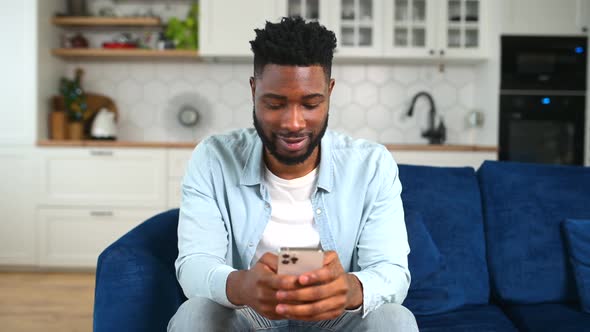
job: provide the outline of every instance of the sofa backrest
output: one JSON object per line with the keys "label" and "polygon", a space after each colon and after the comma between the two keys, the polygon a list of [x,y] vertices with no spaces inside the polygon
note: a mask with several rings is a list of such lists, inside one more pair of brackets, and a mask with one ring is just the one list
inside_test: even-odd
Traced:
{"label": "sofa backrest", "polygon": [[576,297],[574,279],[567,265],[566,254],[560,225],[566,218],[583,219],[590,218],[590,168],[506,162],[496,162],[486,161],[477,172],[482,195],[486,234],[486,241],[492,291],[497,298],[504,302],[521,304],[532,303],[573,301]]}
{"label": "sofa backrest", "polygon": [[416,314],[432,314],[446,312],[465,305],[476,304],[484,304],[489,302],[489,282],[486,261],[480,193],[476,176],[473,168],[436,167],[405,165],[399,165],[399,172],[402,185],[402,197],[405,213],[409,215],[419,213],[434,242],[440,251],[443,263],[440,270],[424,280],[412,282],[405,305]]}

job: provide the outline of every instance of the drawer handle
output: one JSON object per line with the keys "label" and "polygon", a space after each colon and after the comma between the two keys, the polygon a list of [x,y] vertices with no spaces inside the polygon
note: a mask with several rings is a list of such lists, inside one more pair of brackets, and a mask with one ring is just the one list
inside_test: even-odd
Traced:
{"label": "drawer handle", "polygon": [[114,152],[113,151],[105,150],[91,150],[90,153],[93,156],[113,156],[114,154]]}
{"label": "drawer handle", "polygon": [[90,214],[91,216],[96,217],[111,217],[115,214],[111,211],[91,211]]}

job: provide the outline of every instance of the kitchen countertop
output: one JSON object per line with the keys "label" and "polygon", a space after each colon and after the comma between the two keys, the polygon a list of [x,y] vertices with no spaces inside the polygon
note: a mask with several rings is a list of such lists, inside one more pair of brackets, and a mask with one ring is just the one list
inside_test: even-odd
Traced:
{"label": "kitchen countertop", "polygon": [[[119,141],[83,140],[38,140],[37,145],[41,147],[82,147],[115,148],[184,148],[191,149],[195,147],[198,142],[158,142],[136,141]],[[447,151],[466,152],[497,152],[497,146],[468,145],[461,145],[447,144],[439,145],[417,144],[384,144],[389,151],[436,151],[443,152]]]}

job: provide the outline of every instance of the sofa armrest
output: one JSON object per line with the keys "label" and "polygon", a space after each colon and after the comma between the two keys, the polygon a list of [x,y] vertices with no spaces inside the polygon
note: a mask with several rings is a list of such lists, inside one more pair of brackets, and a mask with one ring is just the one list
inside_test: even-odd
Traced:
{"label": "sofa armrest", "polygon": [[94,332],[119,331],[165,331],[168,322],[185,298],[175,276],[173,262],[177,255],[176,240],[177,210],[172,210],[156,216],[138,226],[103,251],[98,260],[96,279],[94,315]]}

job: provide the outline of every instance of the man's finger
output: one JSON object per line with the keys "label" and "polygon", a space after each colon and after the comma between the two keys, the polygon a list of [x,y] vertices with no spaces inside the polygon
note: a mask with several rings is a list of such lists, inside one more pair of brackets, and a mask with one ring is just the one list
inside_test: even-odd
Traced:
{"label": "man's finger", "polygon": [[270,268],[274,273],[276,273],[278,268],[278,256],[269,252],[266,252],[259,260],[258,262],[263,264]]}
{"label": "man's finger", "polygon": [[287,291],[283,290],[279,290],[276,294],[276,299],[282,303],[287,303],[288,301],[309,302],[314,302],[331,297],[338,295],[344,295],[347,290],[336,283],[329,283],[315,286],[306,287],[294,290]]}
{"label": "man's finger", "polygon": [[297,276],[287,275],[272,275],[265,279],[269,287],[276,290],[294,290],[302,286],[298,285]]}
{"label": "man's finger", "polygon": [[336,296],[330,298],[324,299],[316,302],[297,305],[291,305],[282,303],[277,305],[276,310],[277,314],[283,315],[291,319],[297,319],[316,316],[328,312],[336,310],[343,310],[346,304],[346,296]]}
{"label": "man's finger", "polygon": [[324,254],[323,265],[325,266],[330,264],[339,259],[337,254],[335,251],[331,250],[332,251],[325,251]]}
{"label": "man's finger", "polygon": [[344,271],[340,265],[333,263],[320,269],[302,274],[298,279],[298,281],[301,285],[306,286],[325,283],[329,283],[335,280],[343,274],[344,274]]}

